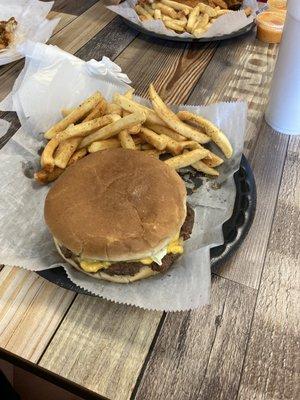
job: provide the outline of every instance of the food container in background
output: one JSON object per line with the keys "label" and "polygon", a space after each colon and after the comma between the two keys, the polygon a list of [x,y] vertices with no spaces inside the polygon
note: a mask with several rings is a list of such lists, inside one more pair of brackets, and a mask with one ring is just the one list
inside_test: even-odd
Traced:
{"label": "food container in background", "polygon": [[300,0],[288,0],[288,7],[287,16],[277,61],[273,77],[269,98],[269,102],[265,116],[267,122],[274,130],[291,135],[300,135],[300,114],[299,110],[300,100],[300,47],[298,41],[300,37]]}
{"label": "food container in background", "polygon": [[257,38],[262,41],[268,43],[280,43],[281,39],[286,16],[283,12],[267,11],[258,15],[256,19],[257,29]]}
{"label": "food container in background", "polygon": [[267,5],[268,3],[268,8],[270,11],[281,12],[285,13],[286,15],[287,9],[287,0],[268,0]]}

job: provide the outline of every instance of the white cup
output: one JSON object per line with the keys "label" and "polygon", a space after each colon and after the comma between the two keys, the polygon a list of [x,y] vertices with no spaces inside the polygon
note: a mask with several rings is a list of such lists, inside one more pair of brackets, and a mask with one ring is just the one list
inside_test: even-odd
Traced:
{"label": "white cup", "polygon": [[291,135],[300,135],[300,0],[288,0],[288,10],[278,57],[274,72],[267,110],[265,116],[266,121],[274,130]]}

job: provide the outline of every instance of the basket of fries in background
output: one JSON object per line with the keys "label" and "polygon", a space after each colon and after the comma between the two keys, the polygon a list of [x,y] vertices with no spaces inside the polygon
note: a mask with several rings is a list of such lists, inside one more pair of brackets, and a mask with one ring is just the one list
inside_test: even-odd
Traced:
{"label": "basket of fries in background", "polygon": [[41,165],[42,169],[35,173],[35,178],[39,183],[44,184],[53,181],[63,173],[65,169],[90,153],[121,147],[143,152],[152,157],[163,158],[165,163],[177,170],[189,166],[211,177],[219,176],[218,167],[225,161],[205,146],[209,142],[214,142],[222,152],[225,158],[230,158],[233,152],[232,147],[227,137],[220,129],[207,119],[188,111],[180,111],[176,114],[165,104],[151,83],[149,92],[152,108],[142,105],[133,99],[133,90],[128,90],[125,94],[115,93],[112,102],[108,102],[98,90],[74,109],[68,110],[62,110],[62,119],[50,128],[44,135],[48,141],[41,155]]}
{"label": "basket of fries in background", "polygon": [[110,6],[109,8],[120,15],[132,26],[139,27],[142,32],[153,33],[175,39],[191,39],[191,40],[208,38],[211,40],[219,40],[223,38],[228,38],[228,35],[235,36],[247,32],[253,25],[253,13],[256,8],[255,2],[250,0],[246,1],[238,0],[234,1],[230,0],[180,0],[176,1],[170,0],[128,0],[117,6]]}

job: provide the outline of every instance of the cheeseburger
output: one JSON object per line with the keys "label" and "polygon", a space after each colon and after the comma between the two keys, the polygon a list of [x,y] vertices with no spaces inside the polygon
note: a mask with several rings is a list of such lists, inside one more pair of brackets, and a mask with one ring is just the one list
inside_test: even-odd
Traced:
{"label": "cheeseburger", "polygon": [[190,237],[194,220],[194,212],[186,205],[186,191],[184,183],[176,171],[161,161],[142,152],[120,148],[102,151],[89,155],[67,169],[55,183],[48,193],[45,203],[45,220],[53,236],[56,247],[61,256],[76,269],[96,278],[119,283],[128,283],[166,271],[184,251],[183,242]]}

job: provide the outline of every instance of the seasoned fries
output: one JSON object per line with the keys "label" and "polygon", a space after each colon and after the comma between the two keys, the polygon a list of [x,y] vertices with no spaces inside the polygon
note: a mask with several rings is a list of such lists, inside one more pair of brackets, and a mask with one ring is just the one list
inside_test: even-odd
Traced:
{"label": "seasoned fries", "polygon": [[[213,23],[221,16],[233,11],[228,9],[227,3],[223,0],[208,0],[199,3],[194,7],[171,0],[139,0],[135,8],[135,10],[141,21],[157,20],[160,19],[164,23],[165,27],[179,33],[187,32],[196,37],[200,37],[204,35]],[[252,10],[249,6],[244,10],[247,17],[252,14]]]}
{"label": "seasoned fries", "polygon": [[139,104],[133,100],[131,100],[126,97],[119,94],[115,94],[114,97],[114,101],[118,104],[125,110],[131,113],[139,111],[142,112],[146,113],[146,118],[149,123],[152,123],[161,125],[165,125],[164,121],[151,109],[145,106]]}
{"label": "seasoned fries", "polygon": [[64,118],[49,129],[45,134],[45,138],[50,139],[54,137],[56,133],[60,132],[66,129],[70,124],[75,123],[82,118],[88,114],[101,100],[103,96],[99,92],[95,92],[94,94],[87,99]]}
{"label": "seasoned fries", "polygon": [[215,176],[219,176],[219,172],[216,170],[208,166],[203,160],[200,160],[192,164],[192,167],[197,170],[197,171],[202,172],[208,175]]}
{"label": "seasoned fries", "polygon": [[203,129],[207,135],[211,138],[222,151],[227,158],[231,158],[233,151],[231,144],[223,132],[214,125],[213,123],[202,117],[187,111],[180,111],[177,115],[179,119],[185,121],[189,121],[193,123]]}
{"label": "seasoned fries", "polygon": [[140,136],[148,143],[152,145],[153,147],[158,149],[159,150],[164,150],[167,146],[168,142],[168,138],[164,136],[156,134],[155,132],[145,127],[142,127],[141,130]]}
{"label": "seasoned fries", "polygon": [[82,139],[80,138],[71,138],[60,143],[56,151],[54,159],[54,162],[56,166],[62,169],[66,168],[67,165],[70,159],[76,150],[78,146]]}
{"label": "seasoned fries", "polygon": [[79,123],[81,124],[73,125],[69,126],[66,130],[58,133],[56,137],[60,142],[74,137],[81,137],[89,135],[90,133],[111,123],[117,121],[122,118],[115,114],[110,114],[95,119],[90,121]]}
{"label": "seasoned fries", "polygon": [[154,88],[155,87],[151,84],[149,88],[149,93],[152,104],[155,111],[159,116],[170,128],[174,130],[178,133],[188,138],[196,141],[200,143],[206,143],[210,141],[210,137],[203,133],[183,123],[180,120],[175,113],[168,108],[158,95]]}
{"label": "seasoned fries", "polygon": [[86,147],[93,142],[109,138],[117,134],[123,130],[128,129],[134,126],[138,123],[143,123],[146,119],[145,113],[141,112],[136,112],[118,120],[110,124],[105,126],[97,131],[84,138],[81,143],[79,147],[80,148]]}
{"label": "seasoned fries", "polygon": [[[137,151],[142,151],[146,155],[158,158],[163,154],[163,161],[176,170],[189,166],[203,173],[212,178],[219,176],[219,172],[216,168],[224,162],[223,158],[202,146],[210,141],[214,142],[224,154],[226,158],[231,158],[233,151],[231,145],[224,133],[210,121],[198,115],[185,111],[180,111],[176,114],[165,104],[151,83],[149,93],[152,107],[140,104],[133,99],[133,92],[132,88],[124,94],[115,93],[112,102],[107,102],[101,94],[97,92],[81,103],[79,107],[61,110],[64,118],[48,130],[45,135],[50,138],[41,155],[41,170],[35,173],[34,178],[41,184],[46,184],[55,180],[70,166],[90,153],[120,147]],[[166,0],[162,4],[167,8],[176,3],[173,8],[177,13],[178,20],[182,25],[188,23],[182,5],[171,0]],[[156,10],[160,12],[166,8],[162,6],[159,10],[151,8],[154,16]],[[146,8],[151,16],[150,9]],[[191,10],[186,9],[186,13]]]}
{"label": "seasoned fries", "polygon": [[171,167],[177,170],[181,168],[183,168],[193,164],[198,161],[204,158],[208,154],[208,150],[204,149],[196,149],[198,150],[194,150],[184,153],[184,154],[172,157],[165,161],[165,163],[169,165]]}
{"label": "seasoned fries", "polygon": [[108,149],[121,147],[120,141],[117,139],[106,139],[108,140],[96,141],[92,143],[92,144],[88,146],[88,152],[91,153],[99,151]]}
{"label": "seasoned fries", "polygon": [[136,150],[137,148],[134,141],[128,131],[129,130],[124,130],[120,132],[118,136],[119,138],[120,143],[123,148],[129,149]]}

